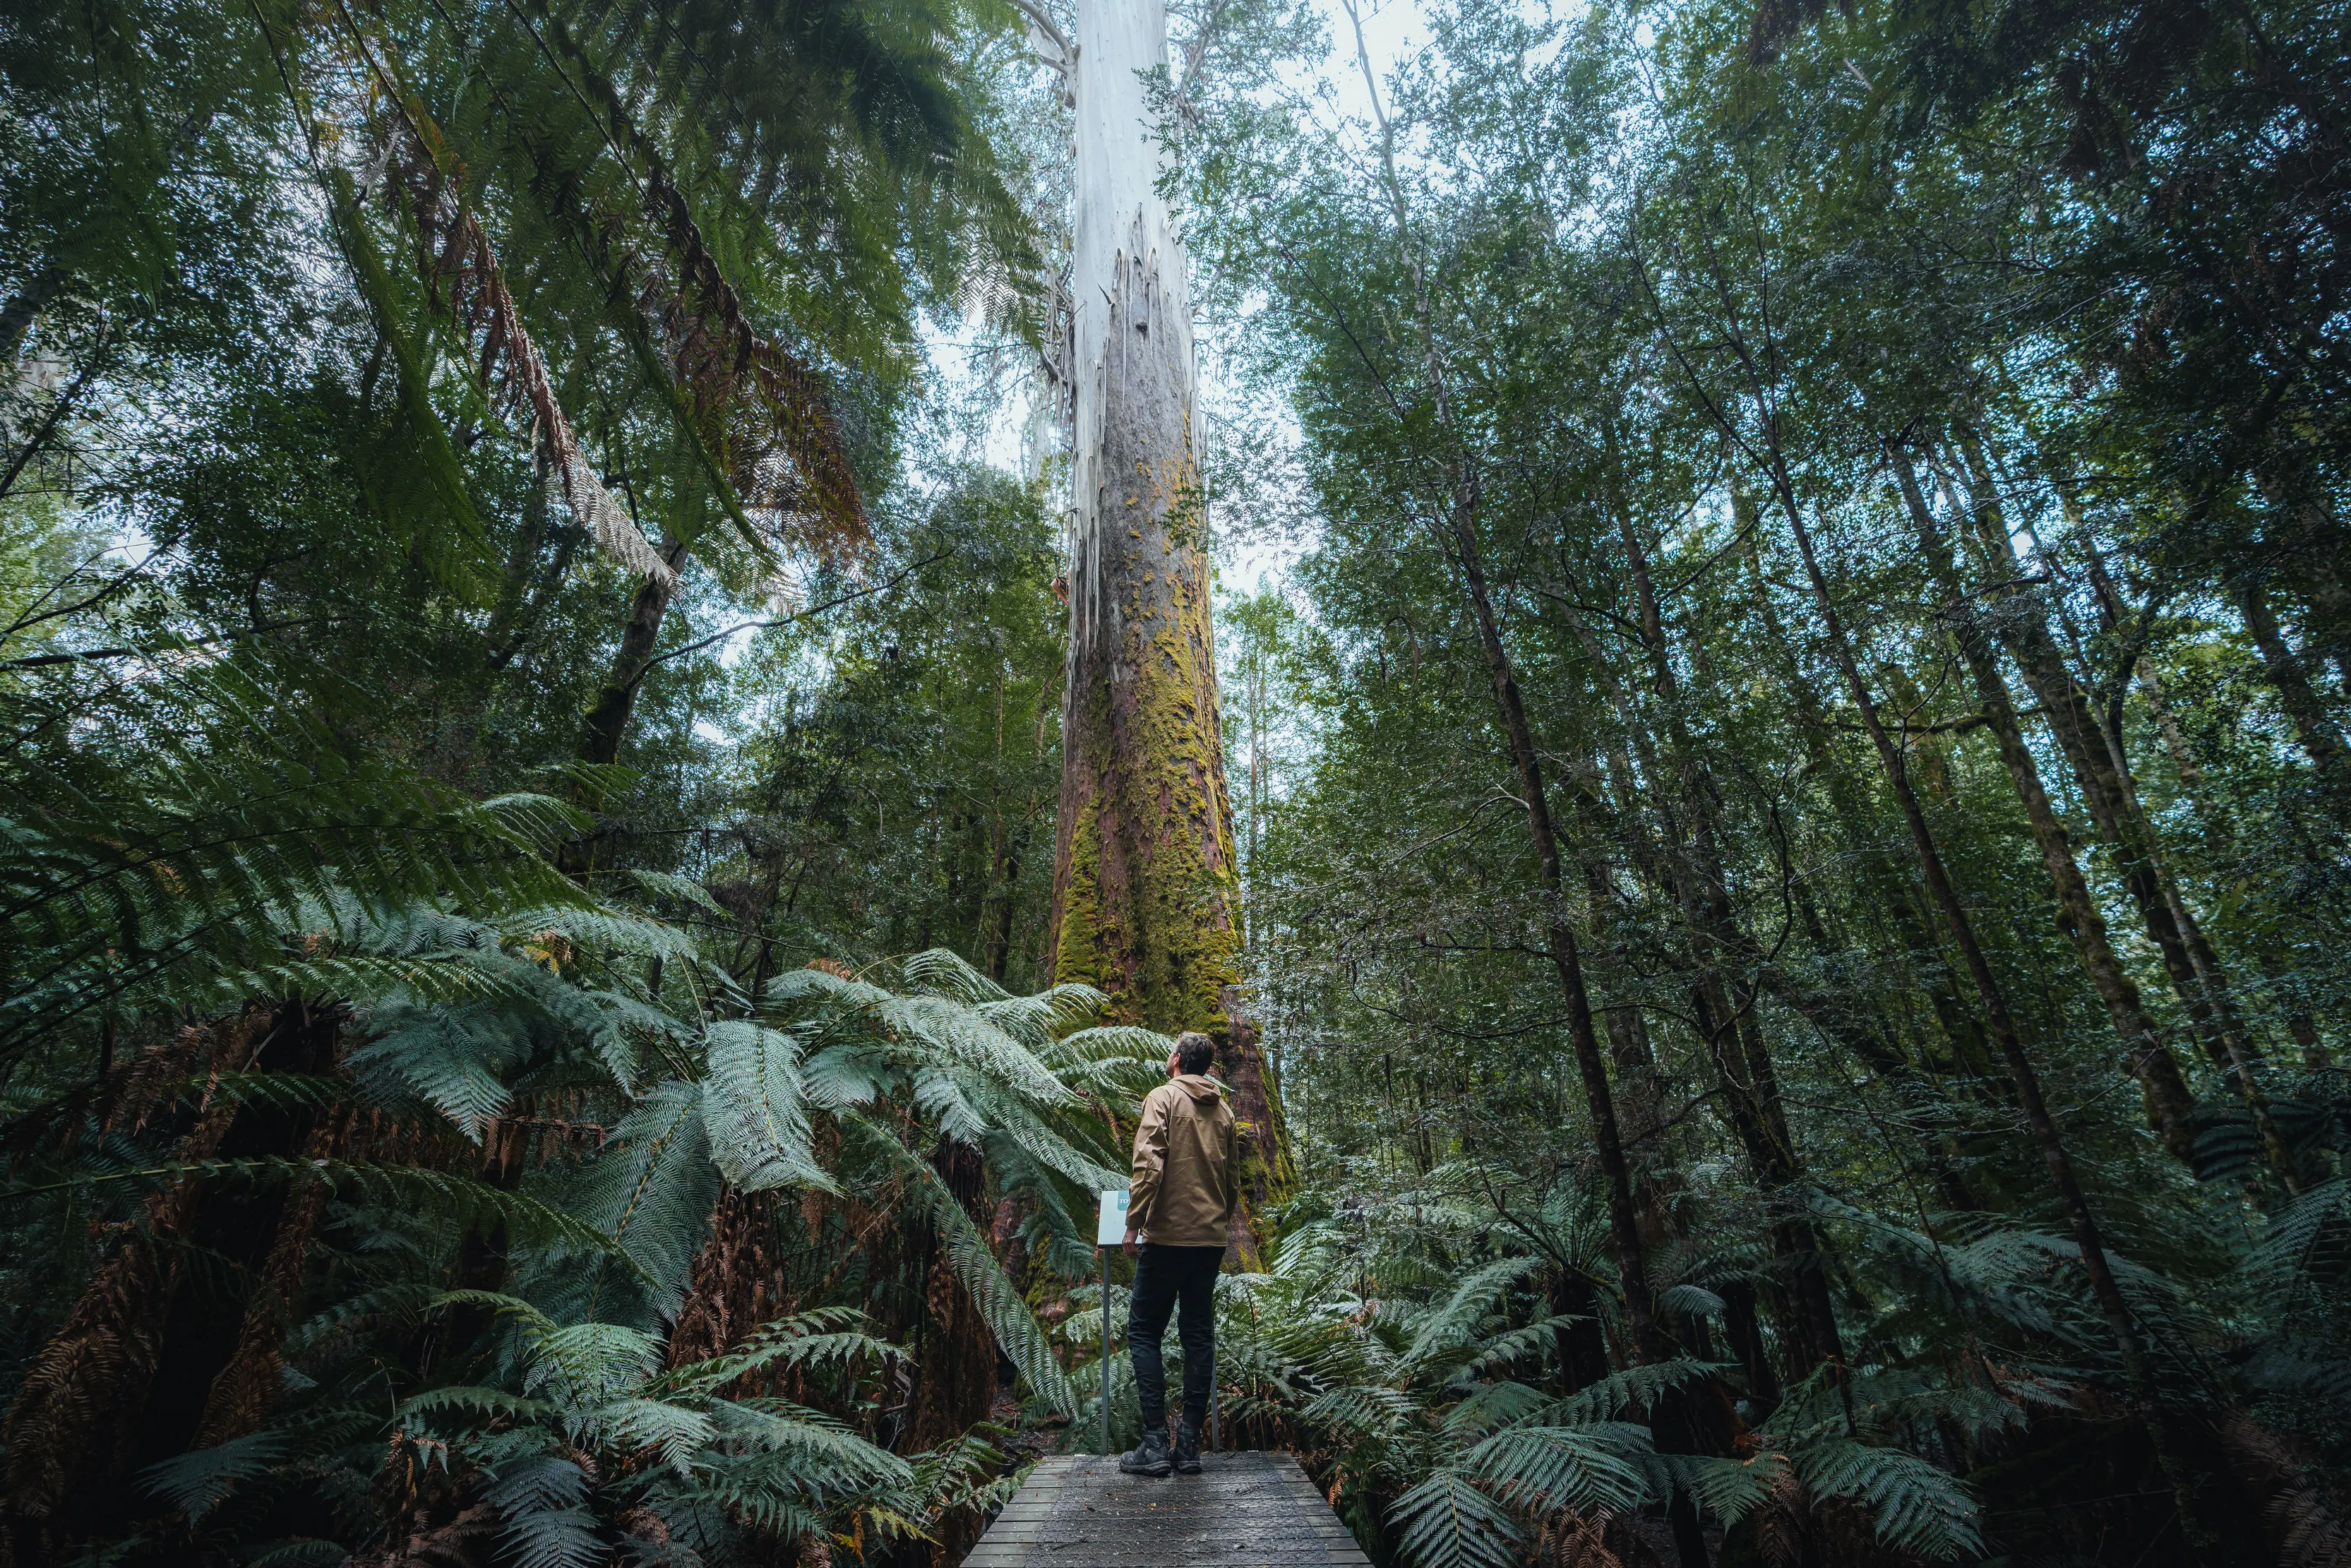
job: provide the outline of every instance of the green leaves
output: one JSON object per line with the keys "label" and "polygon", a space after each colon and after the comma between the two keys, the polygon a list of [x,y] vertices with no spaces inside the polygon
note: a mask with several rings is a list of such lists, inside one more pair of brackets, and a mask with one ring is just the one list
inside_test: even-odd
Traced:
{"label": "green leaves", "polygon": [[1571,1427],[1516,1426],[1496,1433],[1468,1451],[1463,1468],[1511,1501],[1541,1513],[1565,1507],[1582,1513],[1628,1511],[1652,1495],[1644,1461],[1652,1453],[1646,1427],[1627,1423],[1603,1421]]}
{"label": "green leaves", "polygon": [[63,1181],[0,1188],[0,1199],[26,1197],[67,1187],[88,1187],[120,1181],[174,1182],[196,1179],[233,1184],[317,1181],[348,1201],[422,1208],[460,1222],[504,1227],[515,1237],[536,1244],[608,1258],[642,1277],[647,1277],[618,1240],[565,1211],[533,1197],[450,1173],[416,1166],[356,1163],[332,1159],[259,1156],[245,1158],[184,1161],[132,1169],[80,1174]]}
{"label": "green leaves", "polygon": [[[0,944],[13,983],[0,1008],[0,1052],[23,1050],[33,1031],[98,1011],[119,1018],[158,1008],[222,1011],[250,998],[296,995],[313,988],[361,998],[434,981],[425,965],[373,960],[368,939],[406,911],[455,902],[477,916],[538,906],[549,915],[583,910],[583,897],[539,857],[530,833],[550,826],[549,808],[533,800],[484,806],[390,761],[348,755],[328,737],[291,715],[251,727],[236,747],[204,747],[186,739],[187,715],[217,720],[256,716],[281,702],[271,685],[233,667],[186,672],[92,715],[83,759],[53,758],[57,772],[48,786],[26,791],[0,827]],[[121,772],[108,771],[99,758],[135,734],[142,743]]]}
{"label": "green leaves", "polygon": [[703,1111],[708,1125],[713,1156],[730,1183],[748,1192],[789,1185],[831,1190],[832,1180],[814,1161],[804,1086],[799,1071],[799,1041],[792,1034],[744,1020],[718,1020],[707,1026],[703,1033],[707,1074],[703,1083]]}

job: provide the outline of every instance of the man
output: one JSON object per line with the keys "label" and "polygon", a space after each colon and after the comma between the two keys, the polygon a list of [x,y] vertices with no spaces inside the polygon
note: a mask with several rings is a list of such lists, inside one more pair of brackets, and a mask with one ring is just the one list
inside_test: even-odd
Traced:
{"label": "man", "polygon": [[[1213,1292],[1236,1203],[1237,1128],[1217,1082],[1205,1075],[1215,1053],[1212,1041],[1204,1033],[1181,1034],[1166,1063],[1170,1081],[1146,1096],[1134,1145],[1128,1224],[1122,1250],[1139,1260],[1126,1333],[1144,1417],[1144,1439],[1119,1462],[1124,1473],[1157,1477],[1200,1472],[1199,1434],[1207,1411],[1214,1354]],[[1172,1311],[1179,1305],[1184,1377],[1181,1422],[1172,1450],[1167,1438],[1162,1342]]]}

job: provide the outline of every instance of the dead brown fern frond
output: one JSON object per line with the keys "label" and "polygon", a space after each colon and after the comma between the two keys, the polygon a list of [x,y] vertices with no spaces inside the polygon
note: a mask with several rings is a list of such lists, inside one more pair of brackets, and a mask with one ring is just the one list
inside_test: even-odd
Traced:
{"label": "dead brown fern frond", "polygon": [[[131,1229],[84,1287],[68,1315],[33,1362],[0,1428],[6,1461],[0,1472],[0,1528],[19,1562],[46,1562],[106,1514],[135,1455],[143,1407],[159,1364],[164,1328],[180,1275],[172,1249],[195,1215],[203,1183],[190,1176],[146,1200],[144,1224]],[[208,1108],[173,1152],[180,1162],[207,1160],[217,1152],[235,1116],[235,1104],[222,1101]],[[215,1063],[243,1044],[245,1035],[231,1030],[210,1040]]]}
{"label": "dead brown fern frond", "polygon": [[403,81],[398,48],[391,37],[362,26],[350,11],[339,7],[352,76],[370,85],[354,110],[382,172],[384,202],[413,239],[415,263],[434,308],[449,319],[465,340],[471,368],[490,406],[524,434],[547,471],[555,476],[575,517],[601,549],[635,572],[666,581],[674,575],[628,511],[611,497],[581,449],[575,429],[558,401],[544,358],[521,319],[486,234],[466,200],[456,156],[419,95]]}
{"label": "dead brown fern frond", "polygon": [[[664,250],[663,265],[644,267],[645,306],[662,323],[677,382],[699,418],[710,422],[732,481],[751,504],[795,518],[790,542],[823,551],[849,550],[865,542],[869,526],[824,380],[811,366],[752,326],[737,291],[724,275],[664,157],[602,70],[549,7],[534,5],[546,37],[601,114],[611,143],[624,151]],[[727,415],[755,406],[765,413],[764,428],[753,429]]]}
{"label": "dead brown fern frond", "polygon": [[[246,1307],[235,1349],[210,1387],[191,1448],[211,1448],[256,1430],[283,1389],[283,1343],[297,1309],[311,1243],[326,1205],[329,1188],[321,1182],[309,1179],[289,1195],[270,1248]],[[304,1157],[321,1160],[348,1155],[355,1116],[346,1108],[313,1132],[303,1146]]]}
{"label": "dead brown fern frond", "polygon": [[1589,1518],[1569,1510],[1545,1521],[1539,1528],[1533,1548],[1534,1561],[1544,1568],[1626,1568],[1622,1558],[1606,1545],[1606,1528],[1612,1516],[1604,1510]]}
{"label": "dead brown fern frond", "polygon": [[2351,1529],[2292,1443],[2243,1411],[2231,1411],[2219,1422],[2217,1431],[2229,1469],[2260,1508],[2267,1546],[2278,1563],[2294,1568],[2351,1568]]}
{"label": "dead brown fern frond", "polygon": [[2276,1543],[2277,1561],[2282,1564],[2295,1564],[2302,1568],[2351,1568],[2351,1527],[2333,1511],[2324,1492],[2315,1485],[2303,1484],[2277,1494],[2262,1511],[2265,1528]]}
{"label": "dead brown fern frond", "polygon": [[489,398],[530,440],[548,471],[557,477],[571,512],[602,549],[636,573],[665,580],[674,575],[629,512],[603,487],[556,394],[545,360],[520,316],[484,228],[434,155],[430,126],[420,109],[404,105],[380,128],[391,140],[392,155],[387,166],[387,195],[396,193],[415,240],[416,260],[436,307],[444,310],[467,343],[474,372]]}

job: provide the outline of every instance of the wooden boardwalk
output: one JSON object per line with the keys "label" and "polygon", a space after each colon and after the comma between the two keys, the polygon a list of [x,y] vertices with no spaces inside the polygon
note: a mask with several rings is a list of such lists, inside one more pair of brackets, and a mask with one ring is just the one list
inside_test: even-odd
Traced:
{"label": "wooden boardwalk", "polygon": [[1201,1475],[1151,1479],[1121,1475],[1115,1457],[1059,1457],[1043,1459],[964,1562],[964,1568],[1371,1568],[1368,1560],[1293,1458],[1284,1454],[1243,1452],[1204,1454]]}

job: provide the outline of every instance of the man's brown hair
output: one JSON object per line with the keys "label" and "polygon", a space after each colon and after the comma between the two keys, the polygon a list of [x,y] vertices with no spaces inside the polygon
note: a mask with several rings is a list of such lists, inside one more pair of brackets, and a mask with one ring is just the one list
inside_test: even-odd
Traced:
{"label": "man's brown hair", "polygon": [[1213,1041],[1207,1035],[1196,1031],[1187,1031],[1178,1036],[1176,1042],[1176,1055],[1179,1073],[1197,1075],[1205,1073],[1214,1060],[1215,1049]]}

